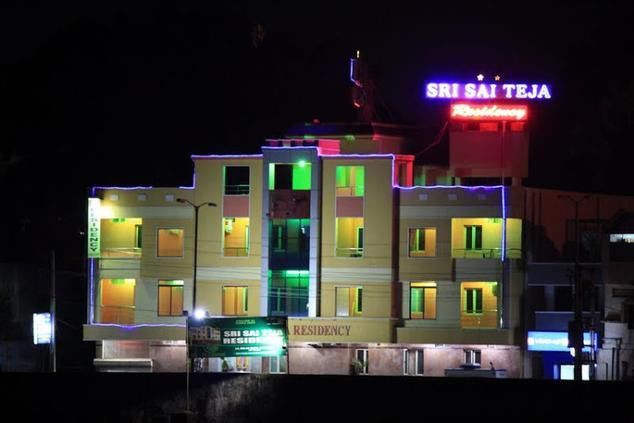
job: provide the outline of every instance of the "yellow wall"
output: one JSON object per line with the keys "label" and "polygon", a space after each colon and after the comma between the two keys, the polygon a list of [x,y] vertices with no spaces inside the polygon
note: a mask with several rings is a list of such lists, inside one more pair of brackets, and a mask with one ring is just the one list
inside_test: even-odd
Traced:
{"label": "yellow wall", "polygon": [[[451,258],[451,222],[450,218],[430,218],[428,219],[402,219],[400,222],[400,239],[399,250],[400,254],[399,275],[401,280],[422,280],[429,279],[431,274],[436,279],[451,279],[452,271]],[[409,257],[409,228],[422,228],[423,227],[436,229],[435,250],[435,257]]]}
{"label": "yellow wall", "polygon": [[361,280],[357,283],[340,283],[322,282],[321,287],[322,296],[321,297],[321,316],[326,317],[336,317],[336,287],[362,287],[362,317],[390,317],[390,312],[391,284],[387,283],[378,283],[364,284]]}
{"label": "yellow wall", "polygon": [[[167,279],[184,280],[192,277],[193,271],[193,222],[187,219],[151,219],[147,218],[143,220],[144,224],[143,233],[143,247],[144,252],[141,258],[141,277],[146,278]],[[184,257],[157,257],[157,238],[159,229],[184,229]]]}
{"label": "yellow wall", "polygon": [[[261,267],[262,211],[262,161],[260,157],[255,159],[195,159],[196,180],[197,184],[193,201],[197,204],[207,201],[215,202],[218,207],[200,207],[199,218],[199,250],[198,265],[206,267],[233,267],[237,266],[256,267]],[[223,183],[223,166],[250,166],[249,221],[250,241],[248,257],[224,257],[222,253],[224,233],[222,226],[222,205],[224,188]]]}
{"label": "yellow wall", "polygon": [[[391,158],[381,159],[362,159],[358,160],[330,159],[324,157],[323,167],[322,204],[322,267],[326,268],[347,267],[374,267],[391,268],[391,260],[393,201],[391,178],[392,167]],[[334,257],[335,250],[336,218],[335,208],[336,204],[336,166],[344,165],[365,165],[364,226],[364,249],[362,258],[356,258]]]}

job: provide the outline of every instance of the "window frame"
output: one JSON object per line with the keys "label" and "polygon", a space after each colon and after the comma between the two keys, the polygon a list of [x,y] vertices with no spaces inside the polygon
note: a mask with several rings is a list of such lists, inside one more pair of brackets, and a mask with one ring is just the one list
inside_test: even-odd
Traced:
{"label": "window frame", "polygon": [[[186,245],[185,239],[186,241],[186,230],[182,227],[156,227],[156,259],[183,259],[185,256]],[[169,231],[171,230],[178,230],[182,231],[183,242],[182,243],[182,253],[180,256],[174,255],[159,255],[160,248],[159,244],[160,236],[160,231]]]}
{"label": "window frame", "polygon": [[362,349],[355,349],[355,359],[361,362],[362,366],[361,370],[360,375],[365,375],[369,374],[369,355],[368,350],[366,347],[365,349],[361,348]]}
{"label": "window frame", "polygon": [[[464,288],[465,294],[464,313],[468,315],[483,315],[484,313],[483,304],[484,306],[483,288],[474,288],[470,287],[468,288]],[[478,303],[478,298],[479,296],[480,307],[479,312],[477,307]],[[469,293],[472,292],[471,299],[469,302]],[[469,306],[471,306],[471,311],[469,311]]]}
{"label": "window frame", "polygon": [[[409,309],[410,319],[413,320],[437,320],[437,306],[438,286],[414,286],[411,282],[410,285]],[[434,317],[426,317],[425,310],[426,290],[430,289],[436,290],[434,298],[435,308],[435,312]],[[420,318],[416,317],[412,317],[413,309],[413,298],[412,291],[416,289],[422,290],[421,299],[421,312],[423,317]]]}
{"label": "window frame", "polygon": [[[248,316],[249,311],[248,306],[248,285],[223,285],[222,294],[222,316]],[[225,289],[230,289],[232,288],[236,289],[240,288],[244,288],[243,310],[241,310],[243,314],[238,313],[232,314],[228,314],[225,308]],[[235,298],[237,299],[239,294],[236,291]],[[235,305],[237,310],[237,304],[233,304]]]}
{"label": "window frame", "polygon": [[[164,279],[159,279],[158,283],[157,292],[157,317],[170,317],[183,316],[184,306],[184,281],[180,280]],[[170,302],[169,300],[170,308],[170,314],[160,314],[161,292],[161,288],[169,288]],[[172,306],[173,288],[179,288],[183,291],[181,292],[182,302],[182,306],[179,314],[173,314]],[[182,284],[169,284],[165,282],[182,282]]]}

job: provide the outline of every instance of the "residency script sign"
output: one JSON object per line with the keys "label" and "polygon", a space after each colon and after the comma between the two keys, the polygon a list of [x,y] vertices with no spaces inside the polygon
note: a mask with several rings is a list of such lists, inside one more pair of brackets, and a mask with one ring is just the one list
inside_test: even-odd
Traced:
{"label": "residency script sign", "polygon": [[209,318],[197,319],[193,317],[188,317],[188,332],[189,354],[190,358],[205,357],[270,356],[286,355],[287,337],[287,323],[285,317],[253,317],[231,318]]}

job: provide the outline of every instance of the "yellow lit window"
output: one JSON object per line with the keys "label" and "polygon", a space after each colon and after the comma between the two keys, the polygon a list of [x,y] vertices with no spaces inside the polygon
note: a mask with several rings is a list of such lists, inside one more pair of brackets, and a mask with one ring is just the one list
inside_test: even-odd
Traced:
{"label": "yellow lit window", "polygon": [[169,280],[159,280],[158,295],[158,316],[182,316],[183,312],[183,295],[184,283],[183,281]]}
{"label": "yellow lit window", "polygon": [[409,257],[432,257],[436,256],[436,228],[409,228]]}
{"label": "yellow lit window", "polygon": [[160,257],[183,257],[184,253],[184,229],[158,229],[157,256]]}
{"label": "yellow lit window", "polygon": [[246,315],[248,311],[248,287],[226,286],[223,289],[223,315],[227,316],[236,315]]}

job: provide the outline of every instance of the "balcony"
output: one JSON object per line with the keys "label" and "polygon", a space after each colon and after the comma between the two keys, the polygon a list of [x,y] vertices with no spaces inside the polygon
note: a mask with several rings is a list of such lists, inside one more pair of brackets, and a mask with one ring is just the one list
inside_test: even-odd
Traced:
{"label": "balcony", "polygon": [[502,248],[481,248],[477,249],[459,248],[452,248],[452,258],[477,259],[483,259],[487,258],[500,259],[502,256],[502,251],[506,251],[504,257],[514,259],[520,259],[522,255],[522,252],[520,248],[507,248],[503,250]]}

